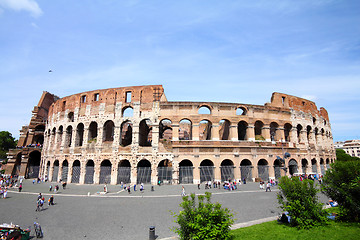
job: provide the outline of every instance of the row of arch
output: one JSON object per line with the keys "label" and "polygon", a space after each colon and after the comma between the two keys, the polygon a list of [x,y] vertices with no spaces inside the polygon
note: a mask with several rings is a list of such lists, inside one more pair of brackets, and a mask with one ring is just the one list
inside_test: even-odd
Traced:
{"label": "row of arch", "polygon": [[[266,140],[265,136],[269,134],[271,141],[276,141],[283,140],[287,142],[301,142],[301,135],[304,131],[302,125],[298,124],[295,128],[288,122],[282,126],[275,122],[271,122],[268,128],[262,121],[257,120],[252,128],[247,121],[243,121],[237,122],[237,131],[231,131],[231,121],[224,119],[219,122],[217,135],[219,140],[248,140],[251,135],[255,136],[255,140]],[[73,132],[76,133],[74,147],[83,146],[85,140],[89,143],[98,141],[109,142],[114,141],[115,123],[111,120],[107,120],[102,127],[102,139],[98,139],[99,127],[97,122],[92,121],[87,128],[87,139],[84,139],[85,125],[79,122],[74,132],[72,125],[67,126],[65,130],[62,125],[57,128],[48,129],[47,134],[50,145],[60,145],[65,132],[64,146],[69,148],[72,144]],[[174,135],[173,130],[175,126],[177,131],[176,135],[179,140],[193,140],[193,123],[188,119],[182,119],[177,125],[173,125],[171,119],[162,119],[159,124],[159,139],[165,139],[172,140]],[[149,119],[144,119],[138,125],[139,129],[138,140],[140,146],[151,146],[152,142],[152,129],[153,125]],[[133,131],[134,125],[129,119],[120,124],[120,133],[119,144],[122,146],[127,146],[133,143]],[[197,139],[202,140],[213,140],[213,125],[211,121],[204,119],[199,122],[199,131]],[[312,127],[308,125],[306,128],[307,139],[309,143],[319,141],[325,136],[330,138],[330,133],[322,129],[315,128],[312,132]],[[296,131],[296,139],[292,139],[295,135],[290,134],[292,131]],[[314,138],[312,141],[312,133],[314,133]],[[55,144],[56,135],[58,136]],[[254,130],[253,134],[249,132]]]}
{"label": "row of arch", "polygon": [[[177,169],[173,168],[171,160],[166,159],[161,161],[155,166],[151,164],[149,160],[144,159],[138,162],[136,166],[131,166],[130,160],[122,160],[115,166],[108,160],[103,160],[100,164],[96,165],[92,159],[82,163],[78,160],[73,161],[70,166],[69,162],[65,160],[60,164],[60,160],[56,160],[51,164],[48,160],[45,169],[45,175],[49,177],[49,180],[55,182],[60,180],[73,183],[80,183],[81,175],[83,172],[83,179],[81,183],[89,184],[98,183],[117,183],[115,184],[135,182],[142,183],[160,182],[167,183],[174,183],[173,179],[177,179],[178,183],[194,183],[194,178],[198,177],[200,182],[209,181],[214,181],[216,168],[213,160],[205,159],[200,162],[198,169],[194,167],[193,161],[185,159],[180,162]],[[244,159],[240,162],[240,166],[235,166],[233,161],[229,159],[225,159],[219,164],[221,181],[225,181],[236,178],[246,179],[250,181],[257,177],[267,181],[270,177],[278,179],[282,175],[281,170],[281,164],[279,160],[273,160],[271,167],[266,159],[261,159],[257,161],[257,165],[254,167],[249,159]],[[319,173],[318,163],[316,159],[309,161],[303,158],[299,164],[295,159],[290,159],[287,166],[290,175],[300,172],[305,173],[317,173],[324,174],[329,167],[333,160],[320,158],[320,171]],[[270,172],[270,167],[274,170]],[[156,174],[151,173],[156,170]],[[95,174],[97,168],[99,171]]]}

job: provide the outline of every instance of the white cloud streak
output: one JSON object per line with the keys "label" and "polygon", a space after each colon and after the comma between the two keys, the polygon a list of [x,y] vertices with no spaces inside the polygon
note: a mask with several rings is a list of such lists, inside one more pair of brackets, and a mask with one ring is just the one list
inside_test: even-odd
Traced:
{"label": "white cloud streak", "polygon": [[43,13],[36,1],[32,0],[0,0],[0,6],[4,8],[9,9],[16,11],[26,11],[30,12],[31,16],[36,17],[34,18],[40,17]]}

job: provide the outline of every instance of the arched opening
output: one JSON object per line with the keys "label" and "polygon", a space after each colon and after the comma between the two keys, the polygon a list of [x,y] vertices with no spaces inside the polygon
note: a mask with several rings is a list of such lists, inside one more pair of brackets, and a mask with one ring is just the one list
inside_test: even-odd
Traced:
{"label": "arched opening", "polygon": [[182,184],[193,183],[193,165],[191,161],[186,159],[184,160],[182,160],[179,164],[179,183]]}
{"label": "arched opening", "polygon": [[130,121],[126,121],[121,124],[120,142],[120,145],[124,147],[130,145],[132,142],[132,133],[133,125]]}
{"label": "arched opening", "polygon": [[285,140],[286,142],[290,142],[291,141],[290,134],[292,127],[292,125],[288,123],[287,122],[284,126],[284,134]]}
{"label": "arched opening", "polygon": [[275,122],[271,122],[270,125],[270,133],[271,141],[276,141],[280,140],[278,135],[278,131],[279,125]]}
{"label": "arched opening", "polygon": [[87,184],[93,184],[94,182],[94,161],[92,160],[88,160],[86,164],[85,173],[85,179],[84,183]]}
{"label": "arched opening", "polygon": [[209,107],[205,106],[201,106],[198,110],[198,114],[211,114],[211,109]]}
{"label": "arched opening", "polygon": [[81,168],[80,162],[79,160],[75,160],[73,163],[72,170],[72,175],[71,182],[74,183],[79,183],[80,178],[80,174]]}
{"label": "arched opening", "polygon": [[329,169],[330,169],[330,162],[328,157],[326,160],[326,168]]}
{"label": "arched opening", "polygon": [[88,143],[96,143],[97,139],[98,131],[98,126],[97,122],[91,122],[89,126],[88,139]]}
{"label": "arched opening", "polygon": [[137,166],[137,182],[138,184],[145,183],[143,184],[150,183],[151,183],[151,164],[148,160],[144,159],[140,161],[139,162]]}
{"label": "arched opening", "polygon": [[230,181],[234,179],[234,165],[233,161],[229,160],[230,159],[226,159],[221,162],[221,180],[222,182],[226,181]]}
{"label": "arched opening", "polygon": [[247,140],[247,135],[248,123],[244,121],[240,121],[238,124],[238,140]]}
{"label": "arched opening", "polygon": [[133,117],[133,108],[131,107],[127,107],[123,109],[122,116],[126,118],[127,117]]}
{"label": "arched opening", "polygon": [[212,123],[210,121],[206,120],[201,120],[199,124],[199,140],[211,140],[211,135]]}
{"label": "arched opening", "polygon": [[252,181],[252,169],[253,167],[251,161],[247,159],[243,159],[240,164],[241,176],[241,180]]}
{"label": "arched opening", "polygon": [[152,131],[151,122],[149,119],[145,119],[141,121],[139,125],[139,145],[142,146],[151,146],[152,144]]}
{"label": "arched opening", "polygon": [[53,169],[52,180],[50,181],[55,182],[59,181],[58,180],[59,168],[59,160],[55,160],[53,164]]}
{"label": "arched opening", "polygon": [[114,133],[114,122],[110,120],[109,120],[105,122],[103,129],[103,136],[104,134],[103,141],[106,142],[111,142],[113,141]]}
{"label": "arched opening", "polygon": [[131,181],[131,165],[129,161],[127,160],[121,160],[118,165],[118,171],[117,184],[125,183],[130,183]]}
{"label": "arched opening", "polygon": [[40,145],[42,145],[44,141],[44,137],[43,134],[38,134],[34,136],[32,143],[38,145],[42,146]]}
{"label": "arched opening", "polygon": [[83,145],[83,140],[84,128],[84,124],[80,123],[79,123],[76,130],[76,135],[75,146],[78,147]]}
{"label": "arched opening", "polygon": [[315,158],[311,160],[312,166],[312,171],[313,173],[317,173],[317,161]]}
{"label": "arched opening", "polygon": [[179,123],[179,140],[191,140],[192,138],[192,122],[190,120],[186,119],[182,119]]}
{"label": "arched opening", "polygon": [[53,148],[54,143],[55,145],[56,133],[56,128],[54,127],[51,132],[51,136],[50,143]]}
{"label": "arched opening", "polygon": [[212,161],[207,159],[205,160],[203,160],[200,164],[200,182],[206,182],[211,181],[211,183],[214,179],[214,165]]}
{"label": "arched opening", "polygon": [[265,139],[262,135],[262,129],[264,125],[264,123],[260,121],[256,121],[255,124],[255,129],[254,127],[255,135],[255,140],[265,140]]}
{"label": "arched opening", "polygon": [[297,126],[297,138],[299,144],[301,141],[301,132],[303,127],[299,124]]}
{"label": "arched opening", "polygon": [[41,124],[39,126],[38,124],[35,128],[35,133],[39,133],[44,134],[45,130],[45,125]]}
{"label": "arched opening", "polygon": [[165,184],[171,184],[172,182],[172,163],[170,160],[166,159],[164,160],[162,160],[158,165],[158,182]]}
{"label": "arched opening", "polygon": [[111,183],[111,173],[112,165],[110,161],[108,160],[104,160],[101,162],[100,169],[100,176],[99,183],[102,184],[107,184]]}
{"label": "arched opening", "polygon": [[280,160],[276,159],[273,164],[274,168],[275,179],[280,179],[281,175],[281,164]]}
{"label": "arched opening", "polygon": [[164,119],[160,121],[159,128],[159,138],[162,139],[168,140],[172,140],[172,126],[171,128],[172,122],[168,119]]}
{"label": "arched opening", "polygon": [[39,175],[40,164],[41,158],[41,153],[38,151],[34,151],[29,154],[28,166],[27,173],[28,178],[37,178]]}
{"label": "arched opening", "polygon": [[63,136],[63,126],[61,125],[58,129],[58,136],[56,145],[58,149],[59,148],[60,148],[62,142]]}
{"label": "arched opening", "polygon": [[50,171],[50,161],[48,161],[46,167],[46,173],[45,178],[49,180],[47,181],[50,181],[49,177]]}
{"label": "arched opening", "polygon": [[21,168],[21,162],[22,156],[22,152],[19,152],[16,156],[16,160],[14,165],[13,170],[11,175],[14,176],[19,176]]}
{"label": "arched opening", "polygon": [[289,169],[289,173],[292,177],[293,174],[298,172],[298,165],[296,160],[295,159],[291,159],[288,164]]}
{"label": "arched opening", "polygon": [[308,163],[307,159],[302,159],[301,162],[302,168],[302,172],[306,174],[307,173]]}
{"label": "arched opening", "polygon": [[307,140],[310,144],[311,138],[311,130],[312,130],[311,126],[308,125],[306,131],[307,129]]}
{"label": "arched opening", "polygon": [[238,107],[236,110],[236,115],[246,115],[247,111],[245,107]]}
{"label": "arched opening", "polygon": [[73,112],[69,112],[68,115],[68,121],[70,122],[74,122],[74,113]]}
{"label": "arched opening", "polygon": [[324,175],[326,171],[325,170],[325,162],[323,158],[321,158],[320,161],[321,174]]}
{"label": "arched opening", "polygon": [[66,136],[65,143],[65,147],[69,147],[71,146],[72,136],[72,126],[68,126],[66,130]]}
{"label": "arched opening", "polygon": [[258,177],[261,178],[262,181],[268,181],[269,179],[269,170],[268,161],[264,159],[260,159],[258,162]]}
{"label": "arched opening", "polygon": [[62,164],[62,168],[61,179],[62,181],[67,182],[68,174],[68,161],[66,160],[64,160]]}
{"label": "arched opening", "polygon": [[229,140],[230,138],[230,121],[225,119],[224,121],[224,119],[219,122],[219,136],[220,140]]}

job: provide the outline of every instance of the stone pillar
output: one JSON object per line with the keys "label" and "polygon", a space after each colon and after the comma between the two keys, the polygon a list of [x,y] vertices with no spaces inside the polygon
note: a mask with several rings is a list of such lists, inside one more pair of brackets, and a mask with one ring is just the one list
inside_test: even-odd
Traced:
{"label": "stone pillar", "polygon": [[200,182],[200,170],[199,166],[195,166],[197,167],[194,167],[193,172],[193,180],[194,184],[199,184]]}
{"label": "stone pillar", "polygon": [[159,144],[159,126],[158,124],[154,124],[153,126],[152,124],[152,147],[155,148],[153,147],[157,148]]}
{"label": "stone pillar", "polygon": [[293,127],[290,131],[289,136],[290,134],[290,142],[294,143],[298,143],[297,130],[297,129]]}
{"label": "stone pillar", "polygon": [[172,140],[174,141],[178,141],[179,139],[179,124],[172,124]]}
{"label": "stone pillar", "polygon": [[76,144],[75,145],[76,135],[77,135],[76,132],[77,132],[75,128],[73,128],[72,132],[72,136],[70,149],[72,149],[72,153],[74,149]]}
{"label": "stone pillar", "polygon": [[270,129],[271,128],[267,125],[263,127],[262,130],[262,135],[265,139],[265,141],[270,142],[271,142]]}
{"label": "stone pillar", "polygon": [[179,184],[179,166],[177,162],[175,163],[173,160],[172,164],[173,162],[172,167],[172,184]]}
{"label": "stone pillar", "polygon": [[97,146],[101,146],[103,143],[103,131],[104,133],[103,123],[99,123],[98,128],[98,132],[96,144]]}
{"label": "stone pillar", "polygon": [[137,166],[135,165],[131,167],[131,175],[130,180],[131,178],[131,184],[135,184],[137,181]]}
{"label": "stone pillar", "polygon": [[114,165],[117,165],[112,163],[111,172],[111,183],[109,184],[115,185],[117,184],[117,180],[118,170],[117,166]]}
{"label": "stone pillar", "polygon": [[221,166],[214,166],[214,180],[217,181],[221,181]]}
{"label": "stone pillar", "polygon": [[[84,161],[84,164],[81,164],[80,173],[79,183],[81,184],[85,184],[85,180],[86,168],[86,164]],[[72,169],[71,167],[71,171],[72,173]]]}
{"label": "stone pillar", "polygon": [[256,180],[254,179],[259,177],[258,174],[258,166],[257,165],[253,165],[252,170],[252,177],[254,182]]}
{"label": "stone pillar", "polygon": [[94,162],[94,184],[99,184],[100,172],[100,163]]}
{"label": "stone pillar", "polygon": [[250,141],[255,141],[255,129],[254,125],[249,125],[247,129],[246,136],[247,136],[247,140]]}
{"label": "stone pillar", "polygon": [[89,128],[87,127],[85,128],[84,126],[83,141],[83,145],[82,143],[83,149],[86,149],[88,144],[88,140]]}
{"label": "stone pillar", "polygon": [[158,177],[157,166],[156,164],[152,164],[151,167],[151,183],[152,185],[156,185],[158,181]]}
{"label": "stone pillar", "polygon": [[198,141],[199,139],[199,124],[195,125],[192,125],[192,140],[194,140]]}
{"label": "stone pillar", "polygon": [[139,145],[139,123],[133,123],[132,136],[132,145],[140,146]]}
{"label": "stone pillar", "polygon": [[275,173],[274,166],[273,165],[269,165],[269,178],[271,179],[275,179]]}
{"label": "stone pillar", "polygon": [[285,142],[285,131],[284,133],[285,129],[283,128],[278,128],[276,132],[277,134],[277,138],[276,140],[278,141]]}
{"label": "stone pillar", "polygon": [[220,138],[219,133],[219,125],[212,125],[211,132],[211,138],[209,139],[213,140],[217,140],[217,142]]}
{"label": "stone pillar", "polygon": [[238,130],[237,126],[238,128],[237,124],[235,125],[232,124],[230,127],[230,134],[229,139],[233,141],[238,141],[238,131],[236,130]]}
{"label": "stone pillar", "polygon": [[306,130],[301,130],[300,135],[300,143],[306,143],[307,142],[306,139]]}
{"label": "stone pillar", "polygon": [[235,166],[234,167],[234,177],[236,180],[241,179],[241,171],[239,167]]}

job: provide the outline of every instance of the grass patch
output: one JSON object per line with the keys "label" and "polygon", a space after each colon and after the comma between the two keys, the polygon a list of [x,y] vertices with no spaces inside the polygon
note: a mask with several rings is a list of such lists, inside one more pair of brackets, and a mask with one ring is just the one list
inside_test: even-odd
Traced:
{"label": "grass patch", "polygon": [[358,240],[360,235],[360,223],[346,223],[333,221],[329,221],[327,225],[319,227],[314,228],[309,230],[299,230],[295,227],[291,227],[285,224],[280,224],[276,221],[272,221],[244,228],[237,229],[232,231],[235,240],[244,240],[242,239],[251,240],[259,240],[257,239],[265,240],[269,239],[270,240],[276,239],[277,240],[290,240],[295,239],[304,240],[309,239],[324,240],[333,239],[346,240]]}

